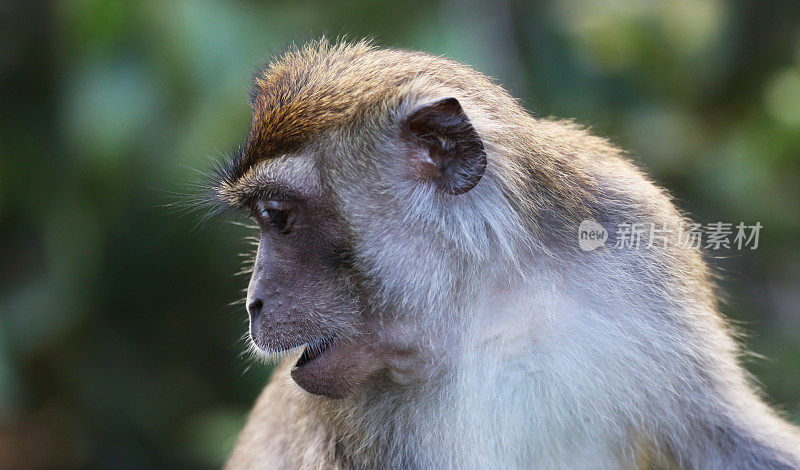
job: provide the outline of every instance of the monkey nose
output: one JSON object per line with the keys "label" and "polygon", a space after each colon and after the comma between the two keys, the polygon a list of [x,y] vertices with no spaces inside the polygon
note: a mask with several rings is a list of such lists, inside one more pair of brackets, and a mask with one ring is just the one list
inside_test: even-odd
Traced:
{"label": "monkey nose", "polygon": [[263,301],[260,299],[256,299],[248,305],[248,310],[250,317],[250,321],[255,321],[260,314],[263,308]]}

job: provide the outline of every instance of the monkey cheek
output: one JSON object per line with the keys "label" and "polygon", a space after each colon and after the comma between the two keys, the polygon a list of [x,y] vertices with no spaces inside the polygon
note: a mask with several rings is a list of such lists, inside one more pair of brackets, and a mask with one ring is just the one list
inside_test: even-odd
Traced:
{"label": "monkey cheek", "polygon": [[292,369],[291,374],[294,381],[304,390],[309,393],[335,399],[345,398],[358,392],[373,377],[379,373],[382,368],[380,360],[370,352],[370,348],[346,342],[340,342],[329,349],[324,355],[305,365]]}

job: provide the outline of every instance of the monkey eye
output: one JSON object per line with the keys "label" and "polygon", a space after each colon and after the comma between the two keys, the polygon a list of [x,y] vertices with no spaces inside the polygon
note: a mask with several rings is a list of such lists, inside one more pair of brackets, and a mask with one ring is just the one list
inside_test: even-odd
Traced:
{"label": "monkey eye", "polygon": [[257,206],[258,210],[257,216],[264,225],[269,224],[277,233],[288,233],[291,231],[294,219],[291,209],[288,204],[277,201],[259,201]]}

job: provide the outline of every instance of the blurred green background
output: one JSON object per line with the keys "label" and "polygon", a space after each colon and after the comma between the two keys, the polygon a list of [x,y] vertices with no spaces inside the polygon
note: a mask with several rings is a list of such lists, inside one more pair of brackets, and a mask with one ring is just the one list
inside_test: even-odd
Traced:
{"label": "blurred green background", "polygon": [[498,79],[539,116],[571,117],[627,148],[701,222],[763,223],[759,250],[725,253],[715,260],[730,298],[723,309],[748,330],[747,345],[766,359],[751,359],[747,365],[767,388],[769,400],[800,422],[800,73],[800,1],[759,2],[698,0],[561,2],[387,1],[199,2],[37,1],[4,2],[1,6],[0,76],[3,82],[0,157],[0,468],[213,468],[220,465],[269,371],[242,355],[247,315],[236,301],[248,280],[235,276],[246,230],[224,217],[200,224],[200,216],[175,204],[193,192],[200,171],[246,136],[250,120],[246,98],[252,69],[289,43],[322,35],[376,36],[381,44],[425,50],[463,61]]}

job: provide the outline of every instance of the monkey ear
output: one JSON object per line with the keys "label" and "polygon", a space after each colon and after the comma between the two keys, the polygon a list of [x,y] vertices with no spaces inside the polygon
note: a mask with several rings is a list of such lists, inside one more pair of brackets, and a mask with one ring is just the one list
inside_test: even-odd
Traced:
{"label": "monkey ear", "polygon": [[456,98],[449,97],[418,107],[403,122],[403,135],[410,140],[414,149],[411,162],[413,174],[420,179],[434,181],[440,190],[453,195],[463,194],[472,189],[480,180],[486,170],[487,158],[483,143]]}

